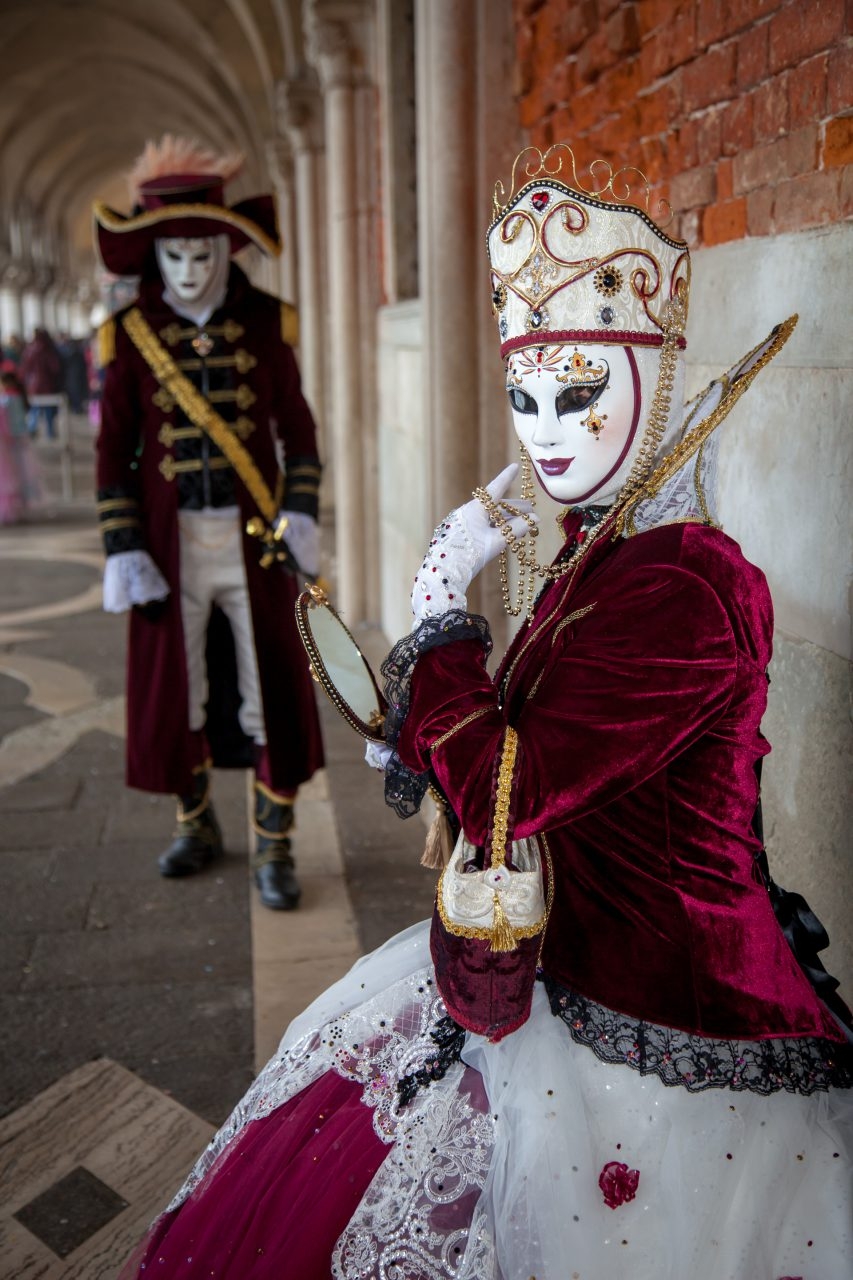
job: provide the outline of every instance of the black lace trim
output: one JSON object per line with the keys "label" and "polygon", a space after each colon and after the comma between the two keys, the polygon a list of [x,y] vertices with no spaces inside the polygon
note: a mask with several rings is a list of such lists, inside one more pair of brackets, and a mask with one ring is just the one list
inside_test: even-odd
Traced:
{"label": "black lace trim", "polygon": [[[459,610],[451,610],[441,615],[426,619],[411,633],[399,641],[382,664],[381,673],[385,681],[385,694],[388,704],[385,729],[386,743],[395,748],[409,708],[411,679],[418,659],[430,649],[462,639],[478,640],[483,643],[487,657],[492,648],[489,626],[485,618]],[[395,751],[385,769],[385,801],[402,818],[410,817],[418,811],[429,784],[429,772],[416,773],[406,767]]]}
{"label": "black lace trim", "polygon": [[656,1074],[665,1086],[682,1086],[692,1093],[718,1087],[767,1095],[783,1090],[804,1095],[831,1088],[853,1088],[853,1061],[848,1047],[817,1038],[784,1038],[734,1041],[709,1038],[639,1020],[617,1013],[566,989],[547,977],[543,978],[553,1014],[565,1023],[574,1041],[590,1048],[603,1062],[625,1064],[645,1075]]}
{"label": "black lace trim", "polygon": [[437,1054],[426,1062],[421,1068],[399,1079],[396,1086],[399,1107],[406,1106],[415,1096],[419,1089],[428,1087],[432,1083],[443,1078],[452,1065],[460,1060],[467,1032],[448,1015],[439,1020],[429,1034],[439,1050]]}

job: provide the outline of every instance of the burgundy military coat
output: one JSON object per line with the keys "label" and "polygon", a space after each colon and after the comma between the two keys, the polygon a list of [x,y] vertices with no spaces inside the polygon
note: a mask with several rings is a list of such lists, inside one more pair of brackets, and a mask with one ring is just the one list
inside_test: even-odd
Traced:
{"label": "burgundy military coat", "polygon": [[[238,505],[244,529],[243,547],[273,788],[292,790],[322,766],[322,744],[312,682],[293,616],[298,580],[279,568],[260,568],[258,541],[245,533],[246,520],[258,512],[250,495],[223,456],[162,389],[123,328],[121,311],[111,326],[115,345],[105,373],[97,463],[99,509],[107,554],[140,548],[147,549],[172,589],[162,616],[151,620],[135,609],[130,616],[127,679],[127,784],[148,791],[186,794],[190,789],[194,747],[188,725],[188,691],[180,601],[178,509]],[[206,342],[193,346],[201,331],[163,303],[160,275],[143,282],[137,304],[151,328],[188,378],[203,391],[249,451],[280,506],[316,516],[320,473],[314,421],[302,393],[294,353],[282,336],[282,303],[255,288],[233,264],[225,303],[202,329]],[[276,437],[284,454],[284,475],[276,455]]]}
{"label": "burgundy military coat", "polygon": [[772,606],[765,578],[722,531],[697,524],[674,524],[614,542],[607,536],[592,548],[576,579],[553,582],[508,652],[494,682],[487,673],[482,643],[461,639],[430,650],[417,661],[398,749],[404,764],[419,772],[431,767],[472,842],[488,844],[497,764],[507,723],[519,734],[508,837],[546,832],[554,869],[555,893],[540,961],[545,974],[568,990],[635,1018],[721,1039],[807,1036],[843,1038],[788,948],[754,859],[759,846],[751,828],[758,794],[755,762],[770,749],[759,729],[767,698],[766,670],[771,654]]}

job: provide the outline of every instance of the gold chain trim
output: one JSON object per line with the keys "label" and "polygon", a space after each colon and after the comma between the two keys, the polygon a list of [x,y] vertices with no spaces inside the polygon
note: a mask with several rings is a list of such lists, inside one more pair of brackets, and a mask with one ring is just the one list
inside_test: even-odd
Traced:
{"label": "gold chain trim", "polygon": [[490,707],[482,707],[466,716],[449,730],[434,741],[429,745],[428,749],[431,754],[468,725],[494,708]]}
{"label": "gold chain trim", "polygon": [[271,525],[279,512],[274,498],[254,461],[225,422],[204,397],[180,371],[175,362],[158,340],[139,309],[134,307],[123,317],[123,326],[157,380],[166,391],[180,406],[191,422],[205,430],[237,473],[261,513]]}
{"label": "gold chain trim", "polygon": [[552,648],[562,630],[567,626],[591,612],[596,606],[597,602],[594,601],[589,605],[576,610],[570,614],[558,624],[554,631],[552,638]]}

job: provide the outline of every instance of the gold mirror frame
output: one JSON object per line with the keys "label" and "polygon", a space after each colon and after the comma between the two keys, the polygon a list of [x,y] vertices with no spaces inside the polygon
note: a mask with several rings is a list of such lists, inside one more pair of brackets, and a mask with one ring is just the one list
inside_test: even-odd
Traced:
{"label": "gold mirror frame", "polygon": [[[300,594],[296,603],[296,620],[301,639],[309,658],[312,677],[322,688],[339,713],[355,731],[368,741],[385,744],[384,729],[388,706],[370,666],[348,628],[332,605],[325,591],[317,585],[312,585]],[[325,609],[332,615],[351,643],[369,678],[376,695],[377,711],[369,722],[362,720],[344,698],[330,676],[311,628],[310,617],[311,612],[318,609]]]}

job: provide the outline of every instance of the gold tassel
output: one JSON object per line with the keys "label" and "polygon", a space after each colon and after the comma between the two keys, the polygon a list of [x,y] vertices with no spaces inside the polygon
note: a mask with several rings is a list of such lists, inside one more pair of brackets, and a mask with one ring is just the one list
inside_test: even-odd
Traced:
{"label": "gold tassel", "polygon": [[494,904],[493,922],[490,937],[490,944],[489,951],[494,952],[512,952],[517,950],[517,942],[510,922],[502,906],[498,893],[496,891],[493,898]]}
{"label": "gold tassel", "polygon": [[450,861],[453,849],[452,833],[444,805],[436,802],[436,813],[428,831],[424,850],[421,860],[421,865],[430,869],[442,871]]}

